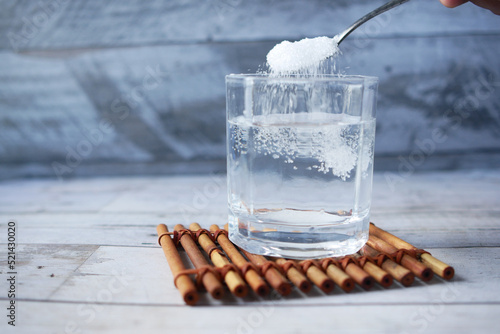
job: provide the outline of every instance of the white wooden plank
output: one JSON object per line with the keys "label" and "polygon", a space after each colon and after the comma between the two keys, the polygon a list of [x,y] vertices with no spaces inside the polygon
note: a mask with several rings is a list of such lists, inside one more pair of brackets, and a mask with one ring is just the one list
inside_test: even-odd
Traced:
{"label": "white wooden plank", "polygon": [[443,305],[438,299],[433,303],[418,305],[399,305],[396,311],[392,305],[358,305],[295,307],[280,307],[272,304],[268,306],[222,307],[211,309],[195,307],[156,307],[53,303],[25,302],[19,312],[19,326],[14,333],[62,332],[73,333],[135,333],[139,330],[152,333],[232,333],[284,333],[329,333],[333,330],[344,333],[419,333],[423,332],[436,333],[451,333],[492,332],[497,325],[495,317],[500,311],[500,305],[479,304],[468,308],[458,304]]}
{"label": "white wooden plank", "polygon": [[[307,296],[297,291],[284,298],[273,295],[263,300],[252,294],[244,300],[234,298],[226,291],[226,297],[221,301],[217,301],[204,294],[205,300],[200,302],[212,305],[259,303],[267,304],[271,302],[281,305],[302,305],[387,304],[428,303],[436,296],[446,293],[454,294],[453,303],[500,303],[500,282],[495,278],[498,266],[500,266],[500,248],[460,248],[456,249],[433,249],[434,256],[442,259],[455,267],[457,276],[454,280],[447,282],[437,278],[429,283],[424,283],[417,280],[413,287],[405,288],[397,284],[389,289],[378,287],[368,292],[359,288],[349,295],[338,289],[327,296],[317,290]],[[113,303],[158,305],[183,304],[172,282],[173,278],[160,248],[102,247],[98,249],[75,273],[71,275],[50,299],[56,301],[86,301],[93,294],[100,302]]]}
{"label": "white wooden plank", "polygon": [[[77,175],[90,175],[97,172],[112,174],[114,170],[130,173],[161,172],[162,163],[221,161],[225,158],[224,75],[236,72],[255,72],[274,42],[256,43],[177,45],[124,49],[94,50],[47,57],[0,53],[0,131],[0,157],[4,163],[0,167],[0,176],[42,175],[67,178]],[[445,168],[450,169],[478,164],[494,166],[499,154],[498,78],[500,69],[496,64],[500,49],[499,36],[476,36],[409,38],[390,38],[360,44],[353,41],[345,41],[343,59],[338,66],[350,74],[374,75],[380,78],[376,156],[400,158],[409,161],[422,155],[422,144],[431,141],[432,147],[423,152],[423,162],[410,164],[413,169]],[[150,79],[148,70],[158,68],[163,76],[157,86]],[[432,142],[435,130],[444,130],[444,139]],[[102,132],[102,122],[110,121],[112,128]],[[386,163],[384,168],[397,169],[402,163],[396,160],[392,167]],[[25,169],[19,168],[19,163],[31,166]],[[494,154],[496,158],[492,163],[487,157]],[[61,164],[55,170],[53,163]],[[150,85],[144,86],[145,78]]]}
{"label": "white wooden plank", "polygon": [[0,194],[0,209],[4,212],[17,212],[21,213],[36,212],[65,212],[144,213],[165,214],[180,213],[204,210],[210,212],[224,212],[227,204],[226,197],[226,183],[225,176],[215,175],[211,176],[182,176],[162,178],[158,177],[76,179],[61,182],[52,180],[30,182],[21,180],[8,182],[3,182],[0,186],[4,190]]}
{"label": "white wooden plank", "polygon": [[[363,0],[327,2],[323,1],[265,1],[217,0],[201,2],[194,0],[179,0],[167,2],[156,0],[145,5],[136,1],[105,2],[89,1],[82,3],[55,1],[40,4],[28,1],[18,2],[1,12],[0,45],[16,49],[79,48],[102,46],[123,46],[183,42],[229,41],[283,39],[295,39],[306,36],[334,35],[349,26],[360,17],[384,2]],[[409,35],[453,34],[498,32],[498,22],[491,13],[471,5],[454,10],[447,9],[434,0],[422,0],[409,3],[377,19],[356,33],[361,36],[378,37]]]}
{"label": "white wooden plank", "polygon": [[[78,267],[84,263],[98,247],[93,245],[62,245],[50,244],[34,245],[18,244],[16,251],[16,265],[17,279],[16,298],[23,299],[47,300],[68,278],[73,276]],[[7,257],[0,259],[1,273],[7,275]],[[3,279],[0,283],[1,291],[8,291],[8,282]],[[6,244],[2,244],[3,248],[7,248]]]}
{"label": "white wooden plank", "polygon": [[121,247],[107,247],[101,246],[96,255],[89,258],[83,266],[79,267],[76,273],[67,279],[67,283],[51,296],[51,300],[75,301],[84,300],[89,302],[122,304],[152,304],[183,305],[184,303],[177,290],[172,285],[172,276],[161,249],[153,248]]}
{"label": "white wooden plank", "polygon": [[[208,214],[201,211],[182,215],[146,214],[87,214],[83,213],[73,214],[68,213],[56,214],[0,214],[1,223],[0,228],[5,226],[8,219],[15,219],[20,227],[20,242],[40,244],[48,243],[55,244],[78,244],[101,245],[130,246],[154,246],[156,242],[156,224],[165,223],[171,228],[178,223],[187,225],[195,221],[207,228],[213,223],[221,226],[227,222],[227,214],[222,212],[218,214]],[[439,215],[400,212],[393,215],[372,215],[372,221],[382,228],[387,230],[421,248],[452,247],[499,246],[500,234],[498,227],[499,221],[499,213],[481,212],[473,215],[457,212],[453,214]]]}
{"label": "white wooden plank", "polygon": [[[226,184],[225,175],[210,175],[204,176],[136,177],[76,179],[61,182],[54,180],[21,180],[0,182],[0,209],[6,213],[53,212],[57,213],[70,210],[84,212],[178,214],[190,209],[193,211],[200,210],[210,214],[225,213],[226,203]],[[500,191],[500,173],[494,170],[478,170],[472,171],[423,173],[399,172],[383,172],[374,174],[373,188],[372,211],[378,214],[406,212],[435,212],[439,214],[453,214],[453,211],[467,211],[471,214],[477,211],[486,210],[494,213]]]}
{"label": "white wooden plank", "polygon": [[[14,181],[0,183],[0,223],[3,227],[9,219],[17,219],[21,232],[19,241],[23,243],[37,243],[147,246],[155,244],[155,225],[165,223],[172,227],[177,223],[188,224],[195,221],[208,228],[211,224],[224,225],[227,219],[225,176],[199,176],[195,177],[156,177],[79,179],[61,182],[52,180],[38,181]],[[394,188],[386,180],[385,174],[375,174],[371,221],[422,248],[478,246],[498,246],[500,213],[497,207],[500,189],[498,172],[490,171],[415,174],[405,178]]]}
{"label": "white wooden plank", "polygon": [[[342,333],[383,332],[418,333],[427,332],[451,333],[494,332],[500,304],[500,285],[498,270],[500,266],[498,193],[499,174],[495,171],[411,174],[396,187],[391,188],[382,173],[376,176],[374,184],[374,218],[376,223],[418,246],[430,246],[432,254],[455,267],[456,277],[448,283],[436,278],[428,283],[417,282],[407,289],[396,284],[387,290],[377,287],[368,292],[357,289],[349,295],[337,290],[328,295],[315,290],[306,296],[296,291],[286,298],[273,296],[262,299],[252,295],[242,300],[228,296],[221,301],[215,301],[203,293],[199,304],[211,307],[188,307],[183,304],[172,282],[172,277],[162,251],[156,243],[155,224],[166,222],[171,226],[183,219],[199,218],[203,226],[226,219],[224,176],[175,177],[101,178],[55,182],[51,180],[22,180],[0,183],[0,230],[4,230],[7,219],[16,219],[19,227],[18,242],[19,263],[17,333],[57,333],[61,332],[100,333],[125,333],[138,331],[188,333],[199,331],[211,333],[298,333],[331,332],[332,328]],[[193,205],[196,194],[205,190],[208,203],[184,215],[177,205]],[[221,314],[224,320],[207,327],[214,314]],[[4,323],[0,323],[2,333],[14,332]],[[0,280],[0,290],[6,290],[7,281]],[[92,196],[102,190],[106,197]],[[0,266],[5,265],[5,259],[0,259]]]}
{"label": "white wooden plank", "polygon": [[[19,261],[18,266],[18,298],[27,300],[82,302],[111,304],[170,305],[184,304],[173,284],[173,278],[163,254],[160,248],[101,246],[97,249],[87,246],[55,245],[46,244],[23,246],[18,249],[19,258],[30,258],[30,261]],[[455,267],[456,277],[451,281],[446,281],[436,278],[426,284],[418,280],[410,287],[405,288],[396,283],[390,289],[384,289],[378,286],[367,292],[358,287],[354,292],[346,294],[337,287],[333,292],[326,295],[315,288],[310,294],[305,295],[296,290],[289,296],[283,297],[274,294],[263,299],[251,294],[244,299],[233,298],[226,289],[226,297],[220,301],[214,300],[203,292],[200,305],[222,305],[273,304],[285,306],[298,305],[333,305],[420,304],[430,303],[435,297],[449,293],[454,296],[446,303],[500,303],[500,282],[497,278],[500,264],[500,248],[478,248],[432,249],[435,256]],[[7,281],[0,283],[0,288],[6,289]]]}

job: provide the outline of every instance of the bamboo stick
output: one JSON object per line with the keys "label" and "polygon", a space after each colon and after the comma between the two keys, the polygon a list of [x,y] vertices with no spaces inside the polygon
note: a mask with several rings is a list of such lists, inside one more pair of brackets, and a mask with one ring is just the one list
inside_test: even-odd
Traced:
{"label": "bamboo stick", "polygon": [[[263,297],[269,294],[269,288],[266,283],[259,274],[253,269],[247,267],[249,263],[241,254],[228,238],[225,234],[219,234],[216,240],[231,260],[240,270],[244,275],[245,280],[256,294]],[[220,229],[216,224],[210,226],[210,231],[215,232]]]}
{"label": "bamboo stick", "polygon": [[[447,280],[453,278],[454,274],[454,268],[447,264],[439,260],[431,255],[427,253],[420,254],[420,260],[435,273],[441,277]],[[417,249],[416,247],[399,238],[384,230],[378,227],[372,223],[370,223],[370,234],[375,236],[387,242],[395,247],[399,249]]]}
{"label": "bamboo stick", "polygon": [[286,274],[288,279],[303,292],[307,293],[311,290],[312,286],[310,282],[307,278],[302,272],[297,269],[297,263],[293,260],[288,260],[281,258],[277,258],[273,260],[283,269]]}
{"label": "bamboo stick", "polygon": [[371,289],[374,285],[374,279],[369,274],[356,264],[354,262],[351,258],[349,261],[349,257],[345,257],[337,260],[340,262],[344,261],[342,266],[346,274],[350,276],[356,283],[366,290]]}
{"label": "bamboo stick", "polygon": [[[284,296],[285,296],[291,293],[291,286],[283,276],[277,269],[273,267],[269,267],[263,274],[270,285],[279,293]],[[262,270],[269,261],[265,257],[261,255],[252,254],[245,250],[240,248],[243,253],[248,259],[252,263]]]}
{"label": "bamboo stick", "polygon": [[453,267],[439,260],[431,255],[427,253],[423,253],[420,257],[420,260],[436,274],[444,279],[449,280],[453,278],[455,273]]}
{"label": "bamboo stick", "polygon": [[191,305],[195,305],[199,298],[195,285],[188,275],[179,275],[181,272],[186,270],[175,245],[168,233],[168,227],[164,224],[159,224],[157,227],[157,231],[159,238],[159,243],[162,248],[172,273],[174,277],[177,277],[175,284],[186,304]]}
{"label": "bamboo stick", "polygon": [[363,257],[358,257],[358,261],[363,270],[365,271],[382,286],[386,288],[390,287],[393,282],[393,277],[387,272],[368,260],[367,258],[363,259]]}
{"label": "bamboo stick", "polygon": [[[188,235],[184,235],[180,238],[180,242],[191,260],[194,266],[198,269],[209,265],[203,255],[198,248],[198,247],[192,237]],[[206,289],[214,299],[221,299],[223,295],[224,291],[222,285],[218,279],[213,273],[209,271],[202,278],[202,283]],[[181,224],[177,224],[174,228],[175,231],[180,231],[185,229]]]}
{"label": "bamboo stick", "polygon": [[331,278],[340,288],[346,292],[349,292],[353,290],[355,286],[355,281],[334,263],[339,263],[333,259],[328,258],[321,260],[321,264],[327,276]]}
{"label": "bamboo stick", "polygon": [[330,293],[334,288],[334,281],[330,278],[318,267],[317,262],[307,262],[311,260],[306,260],[298,262],[305,272],[308,279],[321,289],[324,293]]}
{"label": "bamboo stick", "polygon": [[[285,296],[291,293],[291,286],[279,271],[272,267],[267,270],[263,274],[269,284],[277,291],[282,295]],[[266,258],[260,255],[251,254],[243,249],[239,248],[243,254],[247,257],[248,260],[256,266],[261,269],[269,262]],[[224,227],[225,230],[228,230],[228,224],[226,223]]]}
{"label": "bamboo stick", "polygon": [[[416,259],[406,254],[404,254],[401,259],[401,265],[405,267],[414,273],[419,278],[424,281],[429,281],[433,276],[433,271]],[[383,253],[389,254],[393,254],[399,250],[392,245],[381,239],[370,234],[367,244],[371,247]]]}
{"label": "bamboo stick", "polygon": [[[205,234],[201,234],[198,238],[198,242],[210,258],[216,267],[222,268],[226,266],[231,266],[230,262],[221,252],[213,251],[214,249],[218,250],[217,246],[209,236]],[[225,276],[224,279],[228,287],[232,294],[238,297],[243,297],[247,295],[248,289],[246,284],[239,274],[239,273],[233,270],[229,270]],[[201,226],[197,223],[193,223],[189,226],[193,233],[201,229]]]}
{"label": "bamboo stick", "polygon": [[[411,271],[404,267],[398,264],[387,257],[385,258],[379,266],[391,275],[398,281],[405,286],[410,286],[414,281],[414,275]],[[382,255],[381,253],[369,246],[365,245],[362,250],[362,254],[375,258]]]}
{"label": "bamboo stick", "polygon": [[367,261],[363,267],[363,271],[364,270],[371,276],[381,285],[386,288],[391,286],[393,282],[393,277],[385,271],[371,262]]}

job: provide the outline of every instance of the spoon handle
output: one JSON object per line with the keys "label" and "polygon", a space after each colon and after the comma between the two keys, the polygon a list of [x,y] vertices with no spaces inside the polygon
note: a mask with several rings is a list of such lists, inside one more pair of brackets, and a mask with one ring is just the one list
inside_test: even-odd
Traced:
{"label": "spoon handle", "polygon": [[387,11],[404,3],[410,0],[394,0],[390,1],[374,10],[370,12],[358,20],[343,32],[335,37],[338,45],[350,34],[350,33],[363,24],[369,20]]}

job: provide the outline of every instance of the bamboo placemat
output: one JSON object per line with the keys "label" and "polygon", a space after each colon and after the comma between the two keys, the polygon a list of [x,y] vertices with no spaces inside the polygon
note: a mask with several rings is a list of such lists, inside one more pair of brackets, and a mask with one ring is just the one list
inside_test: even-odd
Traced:
{"label": "bamboo placemat", "polygon": [[[411,286],[417,277],[424,282],[431,280],[435,274],[446,280],[452,279],[454,275],[454,268],[432,256],[429,252],[414,246],[371,223],[368,242],[358,253],[340,258],[328,258],[317,260],[296,260],[277,258],[271,258],[253,254],[237,247],[229,240],[227,231],[215,225],[210,226],[210,230],[203,229],[199,224],[193,223],[187,228],[179,224],[175,226],[173,232],[168,231],[167,226],[163,224],[157,225],[158,241],[164,252],[174,277],[173,281],[187,305],[196,305],[200,292],[205,290],[215,299],[221,299],[227,288],[235,297],[245,297],[250,289],[259,296],[267,296],[272,288],[283,296],[290,294],[294,286],[306,294],[315,285],[325,293],[331,292],[336,285],[346,292],[352,291],[356,284],[367,290],[378,284],[385,288],[390,287],[395,279],[406,287]],[[179,253],[180,248],[184,249],[192,263],[193,269],[186,268]]]}

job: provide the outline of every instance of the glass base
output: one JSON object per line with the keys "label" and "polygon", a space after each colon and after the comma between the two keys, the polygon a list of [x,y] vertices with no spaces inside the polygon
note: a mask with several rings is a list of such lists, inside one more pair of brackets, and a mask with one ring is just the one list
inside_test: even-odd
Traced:
{"label": "glass base", "polygon": [[229,216],[229,237],[232,242],[250,253],[269,256],[296,259],[310,259],[332,257],[339,257],[355,253],[368,241],[369,221],[368,216],[364,219],[351,219],[340,224],[330,224],[318,226],[287,226],[274,224],[244,221],[233,216]]}

